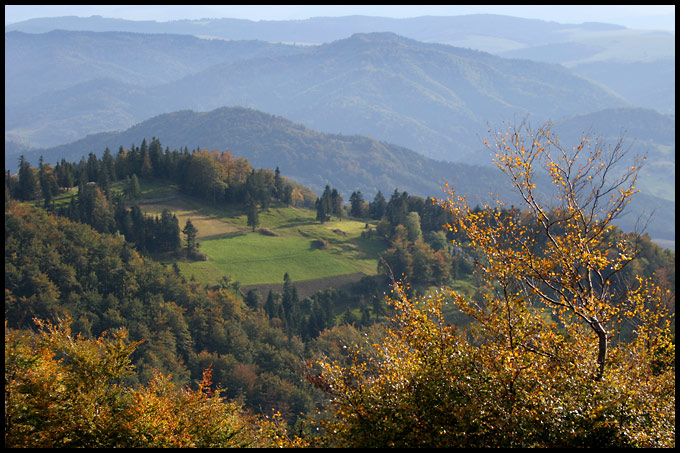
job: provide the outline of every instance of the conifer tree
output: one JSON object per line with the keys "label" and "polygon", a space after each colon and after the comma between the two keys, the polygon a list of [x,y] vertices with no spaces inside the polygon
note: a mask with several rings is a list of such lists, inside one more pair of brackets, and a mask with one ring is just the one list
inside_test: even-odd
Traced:
{"label": "conifer tree", "polygon": [[317,198],[315,203],[316,211],[316,220],[320,221],[321,223],[325,223],[327,219],[327,214],[326,205],[323,201],[322,198]]}
{"label": "conifer tree", "polygon": [[36,198],[39,185],[39,181],[34,169],[33,169],[28,161],[27,162],[22,154],[20,158],[18,174],[19,180],[17,186],[17,198],[21,200],[32,200]]}
{"label": "conifer tree", "polygon": [[350,201],[351,205],[350,212],[351,216],[357,218],[361,218],[364,216],[363,209],[363,196],[360,190],[359,190],[352,193],[350,197]]}
{"label": "conifer tree", "polygon": [[190,219],[187,219],[185,226],[182,231],[185,235],[187,255],[192,256],[195,250],[199,246],[196,240],[198,231],[196,227],[193,224]]}
{"label": "conifer tree", "polygon": [[247,225],[251,227],[253,232],[259,225],[259,215],[256,203],[250,196],[248,198],[246,209],[247,217]]}
{"label": "conifer tree", "polygon": [[333,188],[331,192],[331,200],[332,214],[340,219],[342,218],[343,212],[343,199],[337,189]]}
{"label": "conifer tree", "polygon": [[381,191],[378,191],[369,207],[370,215],[373,220],[380,220],[385,215],[386,211],[386,207],[387,203]]}

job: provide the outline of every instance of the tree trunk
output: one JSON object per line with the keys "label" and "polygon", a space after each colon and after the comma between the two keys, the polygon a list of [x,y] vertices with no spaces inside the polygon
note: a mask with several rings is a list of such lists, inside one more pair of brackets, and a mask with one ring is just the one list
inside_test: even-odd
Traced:
{"label": "tree trunk", "polygon": [[593,318],[591,325],[598,337],[598,355],[597,359],[598,365],[598,371],[594,379],[598,381],[602,379],[604,373],[607,351],[608,347],[607,336],[607,332],[597,318]]}

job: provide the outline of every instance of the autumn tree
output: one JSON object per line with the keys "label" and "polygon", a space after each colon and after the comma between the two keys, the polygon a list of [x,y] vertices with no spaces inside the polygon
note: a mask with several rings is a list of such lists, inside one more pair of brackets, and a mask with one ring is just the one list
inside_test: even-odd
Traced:
{"label": "autumn tree", "polygon": [[[675,442],[675,386],[673,317],[671,311],[673,296],[643,277],[613,284],[622,269],[636,258],[637,234],[619,235],[611,242],[613,223],[634,193],[640,162],[624,167],[626,153],[621,141],[610,147],[584,138],[571,149],[560,144],[548,125],[535,131],[525,124],[497,136],[490,146],[498,152],[496,160],[526,204],[521,211],[498,206],[473,209],[450,188],[446,199],[438,201],[455,218],[448,228],[458,236],[458,243],[475,252],[481,286],[472,298],[444,288],[427,296],[412,298],[407,283],[396,282],[387,300],[396,310],[382,340],[354,343],[346,360],[309,362],[308,379],[330,396],[329,416],[321,421],[327,446],[450,447],[622,447],[673,447]],[[542,200],[537,189],[537,175],[542,165],[553,184],[552,195]],[[442,308],[448,305],[471,322],[455,327],[444,317]]]}
{"label": "autumn tree", "polygon": [[5,447],[101,447],[106,448],[183,447],[269,447],[302,446],[302,442],[293,443],[288,439],[278,414],[274,413],[272,417],[258,417],[247,414],[239,403],[229,401],[220,394],[224,391],[213,384],[211,369],[206,369],[196,388],[179,387],[163,374],[157,372],[147,385],[134,388],[126,386],[125,379],[134,372],[130,357],[141,342],[129,342],[126,330],[120,329],[90,340],[72,332],[67,321],[57,324],[37,321],[40,331],[35,335],[5,327]]}
{"label": "autumn tree", "polygon": [[[628,291],[613,291],[611,283],[615,275],[634,258],[637,251],[635,235],[621,237],[616,244],[607,243],[607,233],[614,228],[614,223],[637,190],[635,186],[642,159],[636,159],[634,166],[624,169],[616,167],[628,153],[622,147],[622,139],[612,147],[583,138],[572,150],[562,146],[550,129],[550,124],[536,131],[524,124],[503,134],[497,133],[491,146],[496,149],[496,164],[508,176],[525,203],[530,222],[523,222],[515,216],[503,215],[499,209],[488,209],[473,215],[465,200],[450,189],[448,200],[441,203],[456,216],[457,221],[449,228],[462,231],[470,244],[483,252],[485,260],[479,263],[481,272],[494,276],[497,287],[502,289],[503,299],[524,302],[534,299],[548,307],[565,326],[576,322],[586,325],[596,337],[597,367],[593,376],[601,380],[606,368],[609,336],[627,309],[625,302]],[[542,199],[537,189],[536,173],[538,165],[542,165],[552,180],[554,202]]]}

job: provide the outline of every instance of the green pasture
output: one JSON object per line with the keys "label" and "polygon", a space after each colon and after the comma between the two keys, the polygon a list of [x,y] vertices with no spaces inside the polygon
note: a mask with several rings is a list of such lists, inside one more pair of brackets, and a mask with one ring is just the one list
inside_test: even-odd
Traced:
{"label": "green pasture", "polygon": [[[377,270],[377,256],[386,246],[385,242],[376,238],[362,238],[361,233],[366,230],[367,222],[344,219],[330,221],[323,224],[315,220],[316,214],[313,210],[292,207],[274,203],[268,211],[259,210],[260,225],[254,232],[247,225],[246,215],[238,206],[224,205],[213,205],[181,194],[174,188],[155,187],[153,183],[142,183],[143,198],[140,202],[140,208],[147,214],[160,215],[163,209],[168,209],[176,215],[181,229],[189,218],[197,229],[200,249],[207,257],[207,261],[191,261],[183,259],[177,263],[183,275],[194,278],[203,283],[216,283],[225,275],[244,285],[282,282],[284,273],[288,273],[293,281],[301,281],[359,272],[375,274]],[[263,228],[271,232],[274,236],[262,234]],[[319,240],[324,242],[319,248]]]}
{"label": "green pasture", "polygon": [[[315,249],[309,239],[297,236],[279,237],[264,236],[258,233],[250,233],[228,238],[210,239],[202,242],[201,249],[209,258],[208,263],[215,269],[210,274],[216,276],[226,274],[242,284],[274,283],[283,281],[283,275],[287,272],[294,281],[307,280],[356,272],[363,270],[359,265],[344,257],[336,255],[325,250]],[[187,272],[191,272],[196,263],[187,263]],[[205,266],[205,271],[211,266]],[[214,275],[215,270],[220,273]]]}
{"label": "green pasture", "polygon": [[[295,282],[358,272],[375,275],[377,266],[377,254],[385,248],[381,240],[360,238],[359,222],[346,221],[321,224],[312,219],[304,220],[298,218],[294,225],[276,228],[273,224],[282,222],[273,220],[267,228],[277,236],[269,236],[244,227],[235,233],[231,231],[239,228],[238,224],[227,224],[230,231],[221,235],[215,234],[200,241],[200,249],[207,257],[208,261],[178,262],[182,275],[191,276],[202,282],[216,282],[225,274],[244,285],[271,283],[280,283],[286,271]],[[335,233],[340,225],[348,230],[346,235]],[[318,239],[325,240],[327,245],[322,249],[318,246]],[[212,224],[225,224],[223,219],[213,218]],[[200,225],[211,226],[211,220],[202,219]],[[212,225],[212,231],[216,232],[219,226]]]}

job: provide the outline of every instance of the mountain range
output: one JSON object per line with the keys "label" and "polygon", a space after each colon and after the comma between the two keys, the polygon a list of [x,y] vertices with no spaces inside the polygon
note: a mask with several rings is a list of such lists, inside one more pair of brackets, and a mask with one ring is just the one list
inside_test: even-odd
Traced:
{"label": "mountain range", "polygon": [[[390,33],[355,34],[349,38],[310,48],[303,52],[226,61],[170,82],[148,86],[128,83],[113,72],[105,79],[88,80],[63,89],[55,89],[20,103],[6,104],[6,138],[18,137],[35,146],[53,146],[101,130],[121,130],[158,114],[186,109],[204,111],[226,106],[243,106],[282,116],[323,132],[365,135],[400,145],[440,160],[487,164],[486,156],[479,156],[481,140],[490,125],[503,120],[531,117],[544,121],[629,104],[619,96],[572,73],[560,65],[502,58],[487,53],[445,45],[419,42]],[[99,46],[102,55],[106,55],[107,43],[101,43],[96,35],[88,39],[92,46]],[[18,77],[6,79],[6,87],[11,88]],[[137,40],[144,41],[147,35],[138,35]]]}
{"label": "mountain range", "polygon": [[390,32],[419,41],[439,43],[489,52],[500,56],[561,64],[576,73],[616,91],[634,105],[658,110],[663,113],[674,113],[675,38],[673,33],[654,30],[635,30],[612,24],[591,22],[577,23],[563,23],[490,14],[472,14],[446,17],[425,16],[401,19],[369,16],[315,17],[303,20],[258,21],[227,19],[178,20],[165,22],[151,21],[134,21],[98,17],[65,17],[34,19],[5,26],[6,32],[15,30],[31,33],[43,33],[58,29],[76,31],[123,31],[143,33],[188,35],[233,40],[261,40],[274,43],[321,44],[343,39],[355,33]]}

